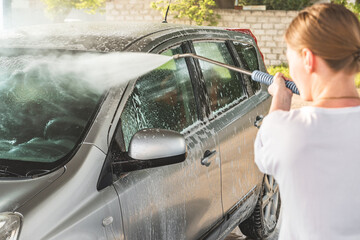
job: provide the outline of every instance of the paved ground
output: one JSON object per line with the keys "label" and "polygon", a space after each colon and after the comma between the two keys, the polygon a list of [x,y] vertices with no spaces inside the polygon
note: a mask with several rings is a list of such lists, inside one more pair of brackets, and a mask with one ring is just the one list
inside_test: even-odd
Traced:
{"label": "paved ground", "polygon": [[[243,235],[239,229],[240,228],[237,228],[224,239],[226,240],[251,240],[251,238],[247,238],[247,237]],[[278,227],[272,235],[265,240],[277,240],[278,238],[280,228]]]}
{"label": "paved ground", "polygon": [[[244,235],[243,235],[238,227],[232,231],[225,239],[226,240],[252,240],[252,238],[248,238]],[[275,230],[268,238],[264,239],[265,240],[278,240],[280,228],[281,226],[281,211],[280,214],[279,220],[277,226]]]}

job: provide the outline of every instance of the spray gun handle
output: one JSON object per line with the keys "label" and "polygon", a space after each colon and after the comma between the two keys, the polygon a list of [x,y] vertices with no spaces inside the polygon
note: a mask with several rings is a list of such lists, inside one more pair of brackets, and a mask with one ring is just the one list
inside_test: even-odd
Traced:
{"label": "spray gun handle", "polygon": [[[273,81],[273,76],[269,74],[256,70],[252,72],[251,77],[253,80],[267,85],[271,85]],[[289,81],[285,80],[285,84],[287,88],[288,88],[294,93],[299,95],[299,92],[294,82]]]}

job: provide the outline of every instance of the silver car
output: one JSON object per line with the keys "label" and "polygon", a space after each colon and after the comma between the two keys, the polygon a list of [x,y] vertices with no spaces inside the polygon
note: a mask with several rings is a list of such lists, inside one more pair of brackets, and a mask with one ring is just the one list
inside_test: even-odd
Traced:
{"label": "silver car", "polygon": [[[3,35],[0,39],[0,193],[0,239],[166,239],[222,239],[238,225],[246,235],[260,239],[266,237],[274,230],[279,216],[280,198],[277,185],[272,177],[261,174],[254,163],[253,142],[261,121],[269,109],[270,97],[265,87],[251,81],[247,76],[192,58],[172,60],[143,76],[107,89],[101,87],[106,78],[100,71],[93,75],[90,68],[83,75],[75,69],[75,60],[82,56],[104,56],[113,52],[148,52],[170,56],[183,53],[192,53],[245,69],[266,71],[261,54],[250,31],[242,30],[160,24],[72,23],[47,26],[29,27]],[[94,88],[84,76],[97,77]],[[59,60],[68,59],[68,65],[58,65]]]}

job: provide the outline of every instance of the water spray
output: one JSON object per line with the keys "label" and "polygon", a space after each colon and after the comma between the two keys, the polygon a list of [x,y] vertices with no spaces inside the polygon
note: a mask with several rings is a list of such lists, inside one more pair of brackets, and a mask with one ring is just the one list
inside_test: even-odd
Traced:
{"label": "water spray", "polygon": [[[214,64],[237,72],[251,76],[251,79],[257,82],[262,83],[268,85],[272,85],[274,76],[271,75],[260,71],[258,70],[253,71],[253,72],[230,65],[226,64],[207,58],[190,53],[184,53],[186,54],[181,54],[173,55],[173,59],[176,59],[190,57],[194,58]],[[294,82],[286,80],[285,79],[285,84],[287,88],[288,88],[294,93],[299,95],[299,92]]]}
{"label": "water spray", "polygon": [[[32,61],[32,67],[41,66],[45,63],[51,71],[53,75],[61,75],[70,73],[78,78],[83,80],[95,89],[97,89],[101,92],[106,89],[120,85],[125,84],[129,81],[137,78],[163,65],[172,60],[189,57],[194,58],[220,66],[236,72],[251,76],[252,80],[268,85],[271,85],[273,81],[273,76],[269,74],[256,70],[252,72],[238,67],[223,63],[191,53],[179,54],[171,56],[167,56],[159,54],[136,52],[120,52],[116,53],[110,53],[102,55],[84,54],[73,56],[69,56],[65,55],[60,57],[52,56],[44,57],[44,60]],[[300,94],[294,82],[285,80],[286,87],[296,94]]]}

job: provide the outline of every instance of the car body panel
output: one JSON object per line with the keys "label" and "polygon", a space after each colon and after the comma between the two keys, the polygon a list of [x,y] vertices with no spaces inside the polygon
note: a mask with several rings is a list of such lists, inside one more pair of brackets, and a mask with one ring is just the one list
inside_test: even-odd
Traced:
{"label": "car body panel", "polygon": [[[25,203],[31,199],[37,194],[47,187],[59,178],[63,174],[65,170],[64,168],[60,168],[60,169],[54,172],[42,176],[37,178],[28,178],[22,179],[10,178],[2,178],[0,181],[0,187],[1,191],[5,193],[0,195],[0,212],[11,211],[15,211]],[[13,200],[16,199],[16,201]]]}
{"label": "car body panel", "polygon": [[0,39],[0,47],[13,48],[51,49],[60,49],[82,51],[109,52],[122,51],[130,44],[142,37],[157,31],[162,31],[173,28],[173,26],[148,23],[129,23],[93,22],[91,23],[79,22],[73,23],[66,23],[25,27],[18,29],[5,32]]}
{"label": "car body panel", "polygon": [[[226,31],[220,28],[209,28],[203,27],[199,29],[195,27],[193,28],[177,28],[161,32],[155,33],[146,37],[142,38],[128,46],[126,50],[129,51],[157,52],[164,49],[164,46],[170,47],[171,45],[175,45],[181,42],[192,40],[204,40],[211,39],[226,40],[233,39],[239,40],[246,43],[255,44],[254,40],[249,36],[245,34],[238,34],[235,32],[230,31]],[[156,41],[153,40],[156,39]]]}
{"label": "car body panel", "polygon": [[[104,239],[108,236],[112,239],[122,239],[122,227],[119,201],[115,189],[111,186],[99,192],[96,190],[97,179],[105,159],[106,155],[95,146],[88,144],[83,144],[72,160],[67,164],[65,173],[50,187],[46,188],[26,204],[16,210],[23,215],[24,220],[19,239],[77,239],[81,238],[94,239]],[[110,217],[113,217],[113,223],[103,226],[103,220]],[[113,234],[115,238],[111,237]]]}
{"label": "car body panel", "polygon": [[261,183],[260,185],[256,186],[250,191],[234,206],[233,211],[229,212],[226,216],[227,220],[223,222],[220,226],[213,231],[207,234],[203,239],[211,240],[216,239],[225,239],[237,226],[251,215],[254,209],[252,203],[257,201],[259,194],[260,187]]}
{"label": "car body panel", "polygon": [[114,122],[114,116],[118,108],[119,101],[122,97],[126,89],[126,86],[120,86],[110,90],[101,105],[102,106],[97,114],[96,119],[90,128],[84,140],[84,143],[92,144],[98,148],[105,153],[107,153],[110,144],[109,133],[111,127]]}
{"label": "car body panel", "polygon": [[[220,160],[215,155],[209,168],[201,165],[200,160],[203,154],[202,149],[216,149],[217,143],[216,136],[201,128],[196,135],[186,137],[187,145],[189,149],[187,158],[184,163],[177,164],[154,169],[149,169],[132,172],[121,178],[114,184],[119,194],[121,207],[123,216],[128,216],[123,219],[126,239],[194,239],[199,238],[201,234],[209,230],[214,222],[222,218],[220,183]],[[197,137],[197,134],[202,135],[202,137]]]}
{"label": "car body panel", "polygon": [[[224,115],[215,120],[219,122],[222,126],[218,134],[219,138],[221,155],[222,171],[222,195],[224,212],[230,211],[234,204],[240,201],[243,196],[245,195],[262,180],[263,175],[258,169],[254,162],[254,154],[253,145],[256,135],[257,129],[254,125],[254,122],[257,116],[261,115],[265,116],[267,110],[261,106],[259,106],[260,98],[257,96],[253,96],[248,100],[224,114]],[[234,116],[241,116],[241,118],[235,118]]]}
{"label": "car body panel", "polygon": [[[212,223],[219,221],[223,216],[221,203],[220,172],[220,166],[219,151],[217,137],[212,129],[197,121],[195,124],[186,129],[183,133],[187,142],[188,153],[187,160],[180,165],[173,165],[154,170],[150,169],[130,173],[123,179],[118,180],[115,184],[116,188],[119,194],[124,216],[135,216],[137,217],[124,219],[124,226],[125,234],[127,239],[149,238],[182,239],[194,239],[198,238],[212,227]],[[217,152],[208,160],[212,162],[208,168],[200,164],[206,150],[215,151]],[[168,221],[166,226],[159,224],[176,215],[176,221]],[[167,228],[157,232],[152,231],[154,225]],[[136,200],[131,196],[141,194],[142,197]],[[130,93],[133,86],[129,86],[127,95]],[[124,106],[126,104],[121,102],[119,110]],[[139,208],[144,209],[141,215],[139,212]],[[144,236],[142,232],[148,232],[149,235]],[[171,42],[171,46],[180,44]],[[177,185],[176,191],[170,191]],[[127,99],[128,96],[124,96],[123,101]],[[167,193],[165,199],[162,193]],[[151,206],[157,211],[148,208]],[[135,82],[131,82],[129,85],[135,84]]]}

